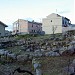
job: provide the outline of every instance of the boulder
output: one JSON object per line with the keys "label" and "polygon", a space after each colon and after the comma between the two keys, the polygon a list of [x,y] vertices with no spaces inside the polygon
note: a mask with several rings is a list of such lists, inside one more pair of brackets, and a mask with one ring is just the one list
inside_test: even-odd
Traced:
{"label": "boulder", "polygon": [[22,62],[29,60],[28,59],[28,55],[18,55],[17,57],[17,61]]}
{"label": "boulder", "polygon": [[7,56],[13,59],[16,59],[16,55],[12,53],[13,54],[8,53]]}
{"label": "boulder", "polygon": [[60,56],[59,53],[51,51],[50,52],[46,52],[45,55],[46,56]]}
{"label": "boulder", "polygon": [[75,64],[75,58],[72,63]]}

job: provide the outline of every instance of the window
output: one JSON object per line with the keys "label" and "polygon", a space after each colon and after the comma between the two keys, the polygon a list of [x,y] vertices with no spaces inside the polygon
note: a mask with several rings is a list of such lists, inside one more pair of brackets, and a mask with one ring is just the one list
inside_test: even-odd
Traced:
{"label": "window", "polygon": [[15,30],[12,31],[15,32]]}
{"label": "window", "polygon": [[32,26],[33,28],[33,23]]}
{"label": "window", "polygon": [[35,30],[34,31],[35,33]]}
{"label": "window", "polygon": [[0,35],[1,37],[1,32]]}
{"label": "window", "polygon": [[52,20],[51,21],[52,23]]}
{"label": "window", "polygon": [[33,30],[32,31],[33,33]]}
{"label": "window", "polygon": [[19,30],[16,31],[19,32]]}

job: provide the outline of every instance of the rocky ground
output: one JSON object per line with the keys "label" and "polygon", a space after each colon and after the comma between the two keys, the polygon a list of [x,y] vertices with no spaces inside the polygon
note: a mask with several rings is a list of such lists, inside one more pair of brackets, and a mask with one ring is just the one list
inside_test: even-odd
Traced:
{"label": "rocky ground", "polygon": [[[69,75],[69,73],[66,68],[66,67],[70,66],[70,65],[73,61],[74,58],[75,60],[75,56],[71,56],[65,57],[67,56],[63,56],[59,57],[43,57],[39,58],[39,60],[42,66],[41,65],[41,69],[43,73],[43,75]],[[33,74],[34,72],[34,75],[35,75],[34,70],[33,67],[34,66],[30,63],[32,62],[28,63],[22,63],[24,64],[20,63],[9,63],[1,64],[0,67],[0,75],[10,75],[10,72],[11,74],[14,70],[15,69],[19,67],[21,67],[21,69],[27,70],[32,72]],[[17,72],[16,71],[14,75],[22,75],[22,74],[20,74]],[[23,75],[27,75],[28,74],[24,74]]]}
{"label": "rocky ground", "polygon": [[[21,69],[28,70],[35,74],[34,68],[32,64],[32,62],[33,58],[40,59],[38,60],[41,64],[41,69],[43,73],[43,75],[69,75],[69,71],[67,69],[75,58],[75,40],[71,38],[68,38],[64,40],[65,39],[59,39],[61,38],[53,39],[48,37],[42,38],[44,37],[37,37],[32,38],[27,38],[15,39],[17,40],[13,39],[12,41],[12,38],[9,42],[9,39],[5,39],[7,40],[5,41],[2,39],[3,43],[2,41],[2,46],[0,44],[1,49],[0,50],[0,75],[13,75],[9,73],[12,73],[16,68],[21,67]],[[14,75],[28,75],[26,74],[20,74],[16,72],[15,73]],[[0,40],[1,41],[1,38]]]}

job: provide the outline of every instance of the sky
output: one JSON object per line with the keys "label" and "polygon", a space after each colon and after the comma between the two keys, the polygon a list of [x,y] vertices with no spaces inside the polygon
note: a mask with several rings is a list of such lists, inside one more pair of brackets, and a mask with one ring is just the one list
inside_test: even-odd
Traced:
{"label": "sky", "polygon": [[13,26],[13,22],[14,22],[18,19],[23,19],[32,21],[33,20],[38,22],[42,22],[42,18],[44,18],[50,14],[52,13],[56,13],[62,16],[64,16],[70,19],[72,23],[75,23],[74,19],[75,17],[74,12],[75,14],[75,9],[74,11],[75,7],[75,3],[74,5],[75,1],[75,0],[0,0],[0,21],[1,21],[7,25],[9,26],[6,28],[6,29],[10,31],[11,29],[12,31]]}

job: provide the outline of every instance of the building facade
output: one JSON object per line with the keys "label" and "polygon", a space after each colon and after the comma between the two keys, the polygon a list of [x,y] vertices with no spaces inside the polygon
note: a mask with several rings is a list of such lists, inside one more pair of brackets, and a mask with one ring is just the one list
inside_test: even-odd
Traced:
{"label": "building facade", "polygon": [[11,36],[12,34],[12,32],[7,30],[5,30],[5,36]]}
{"label": "building facade", "polygon": [[13,23],[13,34],[41,34],[42,30],[42,23],[35,22],[33,21],[31,22],[27,20],[19,19]]}
{"label": "building facade", "polygon": [[[45,30],[45,34],[51,34],[58,33],[62,33],[66,31],[67,31],[69,26],[71,25],[71,21],[67,18],[54,13],[51,14],[47,16],[47,17],[42,20],[42,27],[44,32]],[[66,29],[67,27],[67,30]]]}
{"label": "building facade", "polygon": [[7,25],[0,21],[0,36],[5,36],[5,27],[7,27]]}

